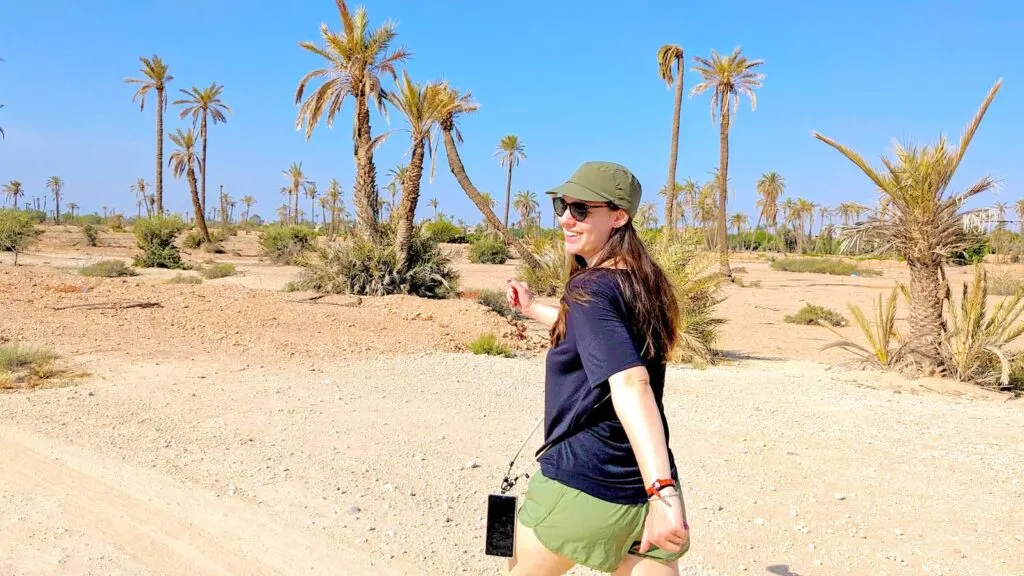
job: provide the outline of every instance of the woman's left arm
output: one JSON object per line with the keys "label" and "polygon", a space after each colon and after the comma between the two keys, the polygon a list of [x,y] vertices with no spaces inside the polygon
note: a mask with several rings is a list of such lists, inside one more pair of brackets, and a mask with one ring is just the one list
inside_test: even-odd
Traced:
{"label": "woman's left arm", "polygon": [[[649,486],[657,479],[671,478],[671,469],[662,421],[646,368],[641,365],[620,372],[609,378],[612,402],[616,413],[623,425],[637,460],[645,486]],[[669,488],[661,491],[662,499],[655,498],[651,503],[640,551],[646,553],[651,543],[670,552],[678,552],[684,544],[688,545],[689,537],[685,516],[685,506],[680,491]]]}

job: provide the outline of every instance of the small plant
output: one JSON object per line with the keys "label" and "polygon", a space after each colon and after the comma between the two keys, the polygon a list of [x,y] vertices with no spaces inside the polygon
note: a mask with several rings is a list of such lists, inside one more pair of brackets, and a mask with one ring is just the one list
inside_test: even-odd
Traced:
{"label": "small plant", "polygon": [[233,264],[227,263],[217,263],[199,270],[200,274],[205,278],[210,280],[222,278],[236,275],[238,273],[236,268]]}
{"label": "small plant", "polygon": [[506,345],[502,343],[494,333],[485,333],[469,344],[469,350],[474,354],[496,356],[510,358],[514,356],[513,351]]}
{"label": "small plant", "polygon": [[773,260],[770,268],[781,271],[815,273],[845,276],[857,275],[864,276],[880,276],[881,272],[875,269],[861,268],[856,263],[830,258],[792,257]]}
{"label": "small plant", "polygon": [[85,224],[82,228],[82,233],[86,243],[88,246],[95,247],[98,245],[99,230],[94,224]]}
{"label": "small plant", "polygon": [[520,315],[508,306],[504,292],[497,290],[483,290],[478,295],[476,301],[480,304],[486,306],[501,316],[510,319],[518,318]]}
{"label": "small plant", "polygon": [[134,265],[140,267],[149,267],[175,269],[181,269],[186,268],[180,257],[180,252],[174,243],[175,237],[185,229],[185,223],[177,216],[162,216],[158,215],[151,218],[139,220],[134,224],[133,231],[136,237],[138,247],[143,250],[143,254],[136,256],[134,260]]}
{"label": "small plant", "polygon": [[829,325],[835,327],[843,327],[848,325],[848,320],[839,313],[831,309],[821,306],[811,304],[807,304],[794,315],[788,315],[784,317],[784,322],[803,325]]}
{"label": "small plant", "polygon": [[761,280],[749,281],[749,282],[742,279],[742,277],[734,276],[733,282],[737,285],[742,288],[759,288],[763,285]]}
{"label": "small plant", "polygon": [[842,339],[825,345],[822,349],[841,348],[854,354],[858,359],[853,362],[863,365],[884,369],[897,369],[905,367],[910,364],[910,340],[903,338],[896,327],[897,296],[899,292],[899,288],[894,288],[883,305],[881,293],[875,308],[875,323],[869,322],[860,308],[853,304],[848,305],[854,320],[868,341],[868,347],[857,344],[826,326]]}
{"label": "small plant", "polygon": [[60,374],[60,371],[53,369],[51,365],[53,361],[57,359],[57,355],[47,350],[36,348],[24,348],[17,345],[0,345],[0,389],[33,388],[43,385],[50,379]]}
{"label": "small plant", "polygon": [[14,252],[14,265],[17,265],[18,255],[37,241],[41,231],[36,230],[34,218],[22,211],[9,209],[0,209],[0,251]]}
{"label": "small plant", "polygon": [[428,222],[423,225],[423,234],[428,238],[438,243],[451,243],[464,244],[468,242],[466,231],[461,227],[442,216],[439,219]]}
{"label": "small plant", "polygon": [[103,260],[84,267],[80,271],[81,275],[89,277],[97,277],[112,278],[119,277],[136,276],[138,272],[127,266],[122,260]]}
{"label": "small plant", "polygon": [[745,267],[739,266],[741,267],[735,267],[731,268],[731,272],[734,274],[744,274],[748,273],[747,269]]}
{"label": "small plant", "polygon": [[536,270],[523,263],[518,266],[516,275],[518,279],[528,284],[530,288],[537,296],[550,297],[560,294],[568,280],[569,262],[562,244],[553,240],[545,242],[537,240],[535,254],[540,263],[540,267]]}
{"label": "small plant", "polygon": [[503,264],[509,259],[510,255],[503,239],[489,235],[485,235],[472,242],[468,255],[470,262],[486,264]]}
{"label": "small plant", "polygon": [[108,221],[112,231],[117,232],[124,232],[125,217],[121,214],[115,214],[109,218]]}
{"label": "small plant", "polygon": [[302,226],[283,226],[275,225],[266,227],[260,236],[260,243],[265,255],[272,261],[279,264],[296,264],[299,257],[312,247],[316,234],[315,230]]}
{"label": "small plant", "polygon": [[178,273],[173,277],[166,281],[167,284],[200,284],[204,281],[202,278],[197,276]]}

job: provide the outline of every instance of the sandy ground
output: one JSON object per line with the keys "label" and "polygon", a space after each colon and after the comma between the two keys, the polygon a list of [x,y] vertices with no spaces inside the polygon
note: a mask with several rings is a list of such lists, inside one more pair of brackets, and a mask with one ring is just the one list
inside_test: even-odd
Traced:
{"label": "sandy ground", "polygon": [[[236,262],[244,275],[193,285],[165,285],[166,271],[125,279],[88,279],[75,274],[76,267],[106,257],[131,258],[130,239],[101,236],[110,247],[73,247],[74,235],[48,234],[41,248],[16,269],[0,254],[0,340],[46,346],[61,354],[68,368],[89,374],[71,386],[0,395],[0,574],[499,574],[503,563],[482,553],[486,494],[497,490],[509,458],[542,413],[543,341],[535,325],[521,339],[507,322],[468,299],[436,302],[403,297],[310,299],[312,295],[278,291],[297,271],[258,261],[252,238],[233,238],[240,256],[214,255],[214,260]],[[826,329],[785,325],[781,318],[809,301],[842,310],[849,301],[865,307],[907,273],[889,262],[880,278],[849,278],[772,272],[763,261],[738,257],[746,280],[761,280],[762,288],[726,287],[723,364],[706,370],[672,367],[665,402],[689,511],[694,546],[681,564],[683,574],[870,575],[889,574],[1011,575],[1024,573],[1024,405],[1018,400],[933,378],[910,381],[891,375],[835,368],[843,353],[816,350],[834,337]],[[513,360],[466,354],[466,343],[487,330],[501,334],[519,351]],[[500,288],[515,267],[461,265],[464,289]]]}

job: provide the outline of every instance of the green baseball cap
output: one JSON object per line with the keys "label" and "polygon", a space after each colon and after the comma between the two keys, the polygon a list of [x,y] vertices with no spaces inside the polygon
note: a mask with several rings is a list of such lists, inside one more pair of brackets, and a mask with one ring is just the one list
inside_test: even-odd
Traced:
{"label": "green baseball cap", "polygon": [[617,163],[597,161],[590,161],[582,164],[564,184],[546,192],[551,197],[566,196],[585,201],[598,202],[611,202],[628,213],[631,218],[635,215],[640,202],[642,191],[639,181],[628,169]]}

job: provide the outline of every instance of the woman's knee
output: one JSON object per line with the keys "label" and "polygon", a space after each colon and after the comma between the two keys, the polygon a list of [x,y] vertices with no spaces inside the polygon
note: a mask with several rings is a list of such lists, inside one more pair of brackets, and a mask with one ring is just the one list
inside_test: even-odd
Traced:
{"label": "woman's knee", "polygon": [[533,530],[517,522],[516,531],[516,540],[513,557],[508,561],[508,573],[512,576],[560,576],[573,567],[573,562],[551,551],[540,542]]}

